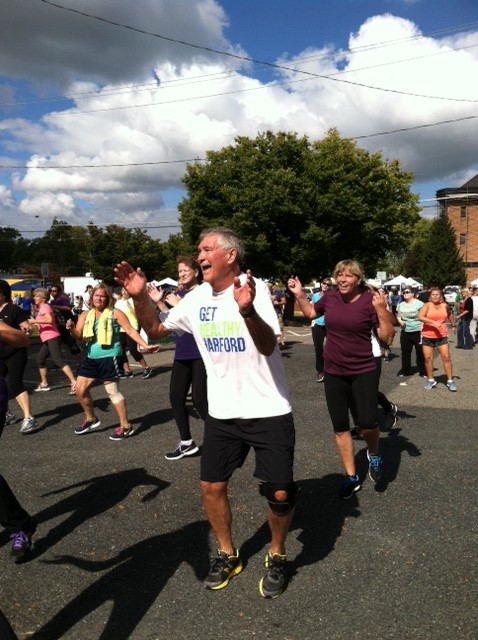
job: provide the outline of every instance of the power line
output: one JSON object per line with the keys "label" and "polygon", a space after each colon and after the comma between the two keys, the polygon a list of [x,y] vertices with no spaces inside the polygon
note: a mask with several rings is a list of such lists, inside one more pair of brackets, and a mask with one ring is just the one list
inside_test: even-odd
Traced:
{"label": "power line", "polygon": [[[166,165],[199,162],[204,162],[208,159],[197,157],[193,159],[188,159],[161,161],[154,161],[131,163],[97,164],[73,165],[51,165],[45,166],[13,165],[8,165],[0,164],[0,169],[7,170],[40,170],[57,169],[118,168]],[[478,118],[478,114],[455,118],[432,123],[427,123],[385,131],[346,137],[351,140],[358,140],[387,135],[391,135],[449,124],[470,120]]]}
{"label": "power line", "polygon": [[306,71],[280,64],[261,60],[231,52],[218,50],[214,48],[185,41],[135,27],[65,6],[55,3],[50,0],[38,0],[41,2],[52,7],[118,27],[176,44],[234,59],[263,66],[267,68],[278,69],[341,83],[384,92],[426,98],[431,98],[429,96],[405,92],[394,89],[389,89],[352,81],[341,78]]}
{"label": "power line", "polygon": [[[159,88],[157,82],[138,85],[132,85],[121,87],[102,89],[100,94],[96,91],[88,91],[50,98],[18,101],[0,102],[0,106],[16,106],[54,102],[61,102],[91,95],[112,96]],[[353,47],[347,50],[346,53],[354,53],[372,50],[383,47],[396,45],[401,43],[461,30],[465,27],[471,28],[478,23],[472,23],[458,27],[454,27],[424,34],[357,47]],[[337,73],[319,77],[330,79],[337,76],[395,64],[400,64],[439,55],[445,55],[455,51],[476,48],[478,45],[463,46],[458,49],[453,48],[407,59],[396,60],[370,66],[343,70]],[[189,78],[180,78],[161,81],[161,89],[171,88],[171,85],[185,85],[218,80],[236,75],[236,71],[226,71],[209,74],[203,74]],[[478,102],[478,100],[443,96],[430,96],[407,93],[409,95],[440,100],[463,102]],[[295,65],[305,64],[312,61],[328,58],[328,53],[311,56],[304,56],[295,60]],[[291,84],[295,81],[282,81],[274,86],[282,86]],[[128,25],[121,25],[125,28],[136,29]],[[90,16],[95,19],[102,19],[95,16]],[[301,71],[295,67],[296,72],[301,73]],[[264,85],[261,89],[265,89],[269,85]],[[137,107],[148,106],[150,105],[137,105]],[[59,8],[61,5],[52,5]],[[82,15],[89,16],[80,12]],[[164,37],[157,34],[158,37]]]}

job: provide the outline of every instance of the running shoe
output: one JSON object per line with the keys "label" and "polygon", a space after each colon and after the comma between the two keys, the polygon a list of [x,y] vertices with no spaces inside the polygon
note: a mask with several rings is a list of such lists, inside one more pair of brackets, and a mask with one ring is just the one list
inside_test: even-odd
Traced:
{"label": "running shoe", "polygon": [[36,421],[34,417],[30,416],[23,419],[20,430],[20,433],[25,434],[29,433],[35,430],[37,426],[37,425]]}
{"label": "running shoe", "polygon": [[10,412],[7,412],[5,418],[5,425],[8,425],[14,423],[16,420],[16,418],[14,414]]}
{"label": "running shoe", "polygon": [[429,380],[431,379],[427,379],[425,384],[424,386],[425,390],[430,390],[434,388],[437,384],[437,383],[435,379]]}
{"label": "running shoe", "polygon": [[10,534],[10,538],[12,541],[12,546],[10,554],[11,559],[16,563],[20,562],[31,549],[32,545],[32,536],[34,532],[27,533],[22,531],[18,531]]}
{"label": "running shoe", "polygon": [[147,379],[151,376],[152,372],[152,368],[151,367],[147,367],[149,368],[144,369],[141,375],[142,379]]}
{"label": "running shoe", "polygon": [[229,555],[225,552],[220,550],[217,551],[217,556],[211,558],[209,572],[204,581],[204,586],[209,589],[214,590],[218,590],[227,586],[232,577],[238,574],[242,571],[243,567],[238,551],[235,549],[233,555]]}
{"label": "running shoe", "polygon": [[80,435],[88,432],[100,426],[101,425],[101,421],[95,417],[91,420],[86,420],[76,429],[75,430],[75,434]]}
{"label": "running shoe", "polygon": [[370,454],[367,449],[367,458],[369,462],[369,476],[372,481],[377,482],[381,479],[383,461],[381,456],[377,454],[377,455]]}
{"label": "running shoe", "polygon": [[397,415],[398,410],[397,406],[393,403],[391,403],[391,409],[386,414],[386,427],[385,425],[386,430],[390,430],[396,426],[398,420]]}
{"label": "running shoe", "polygon": [[447,386],[447,387],[450,391],[455,392],[457,391],[457,386],[455,381],[454,380],[450,380],[446,382]]}
{"label": "running shoe", "polygon": [[123,440],[130,436],[131,436],[135,433],[135,429],[129,424],[125,426],[120,426],[115,429],[113,435],[110,436],[110,440],[117,441]]}
{"label": "running shoe", "polygon": [[129,378],[127,379],[134,377],[134,374],[130,371],[122,371],[119,375],[120,378]]}
{"label": "running shoe", "polygon": [[76,383],[72,383],[70,388],[69,395],[71,396],[76,395]]}
{"label": "running shoe", "polygon": [[342,499],[348,499],[352,497],[354,493],[358,492],[361,488],[361,484],[359,476],[355,475],[356,476],[347,476],[340,486],[338,492],[338,497]]}
{"label": "running shoe", "polygon": [[264,561],[264,565],[266,569],[266,573],[259,583],[259,593],[265,598],[273,599],[278,597],[284,589],[286,579],[285,575],[286,555],[275,554],[271,555],[269,552]]}
{"label": "running shoe", "polygon": [[324,377],[325,377],[324,373],[319,373],[317,376],[317,383],[322,383],[324,381]]}
{"label": "running shoe", "polygon": [[165,455],[165,459],[170,460],[177,460],[182,458],[186,456],[191,456],[195,454],[199,451],[199,447],[198,447],[193,440],[190,445],[183,445],[179,442],[176,449],[172,452]]}
{"label": "running shoe", "polygon": [[39,392],[43,391],[45,392],[50,391],[50,388],[48,384],[46,384],[40,383],[34,390],[34,392]]}

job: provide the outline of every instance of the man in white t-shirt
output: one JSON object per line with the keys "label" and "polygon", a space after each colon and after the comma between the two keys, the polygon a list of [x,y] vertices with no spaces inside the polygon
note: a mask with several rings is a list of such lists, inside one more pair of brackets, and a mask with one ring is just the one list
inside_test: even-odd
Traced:
{"label": "man in white t-shirt", "polygon": [[241,273],[240,265],[243,257],[243,242],[234,231],[220,227],[203,231],[200,235],[197,260],[201,268],[204,282],[181,301],[161,324],[150,303],[144,274],[123,261],[115,268],[115,278],[132,296],[139,322],[150,338],[162,338],[171,331],[193,333],[207,370],[209,415],[206,421],[201,463],[201,486],[205,511],[218,542],[218,555],[211,559],[210,571],[204,582],[206,587],[216,590],[226,587],[231,578],[242,570],[241,558],[233,543],[231,527],[231,510],[228,495],[228,482],[234,470],[243,464],[251,447],[255,450],[256,462],[254,474],[260,481],[260,493],[268,500],[268,520],[271,533],[271,545],[265,560],[266,573],[259,583],[260,594],[267,598],[276,598],[285,588],[285,541],[293,515],[295,502],[295,485],[293,479],[293,465],[295,434],[284,371],[277,341],[279,326],[266,284],[252,277],[251,272]]}

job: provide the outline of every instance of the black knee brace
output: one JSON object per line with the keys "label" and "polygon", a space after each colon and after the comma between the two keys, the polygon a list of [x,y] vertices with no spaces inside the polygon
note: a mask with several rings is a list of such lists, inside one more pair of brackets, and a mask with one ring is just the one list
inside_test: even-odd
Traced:
{"label": "black knee brace", "polygon": [[[261,482],[259,486],[259,491],[262,496],[266,497],[270,508],[273,513],[278,516],[284,516],[288,515],[295,505],[295,501],[296,487],[295,483],[279,483]],[[275,496],[276,491],[282,491],[286,492],[286,499],[282,501],[278,500]]]}

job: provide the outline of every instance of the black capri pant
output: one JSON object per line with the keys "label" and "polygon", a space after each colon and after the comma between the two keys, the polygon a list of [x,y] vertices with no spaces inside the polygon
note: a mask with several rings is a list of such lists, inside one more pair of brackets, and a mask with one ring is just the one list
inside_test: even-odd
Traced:
{"label": "black capri pant", "polygon": [[188,392],[190,385],[192,392],[192,401],[202,420],[206,420],[208,413],[207,386],[207,377],[203,360],[200,358],[192,360],[174,360],[171,377],[170,386],[170,399],[173,415],[180,433],[181,440],[187,440],[191,439],[189,420],[189,414],[186,402]]}
{"label": "black capri pant", "polygon": [[22,348],[14,351],[8,358],[1,359],[7,370],[6,378],[7,382],[9,399],[15,398],[26,390],[23,383],[23,378],[28,359],[27,349]]}
{"label": "black capri pant", "polygon": [[128,350],[130,354],[136,362],[140,362],[143,358],[143,355],[139,352],[137,344],[126,332],[119,332],[120,343],[123,350],[123,355],[126,362],[127,360],[127,356],[126,351]]}
{"label": "black capri pant", "polygon": [[324,381],[327,406],[332,422],[334,432],[344,432],[350,429],[349,417],[349,410],[353,403],[357,426],[361,429],[369,429],[378,428],[378,410],[377,406],[378,380],[377,372],[373,371],[355,376],[338,376],[326,374]]}
{"label": "black capri pant", "polygon": [[65,367],[65,363],[62,357],[60,344],[60,337],[56,337],[46,341],[42,344],[38,353],[37,358],[37,364],[39,368],[44,368],[48,356],[52,356],[51,357],[55,364],[59,369],[63,369]]}

